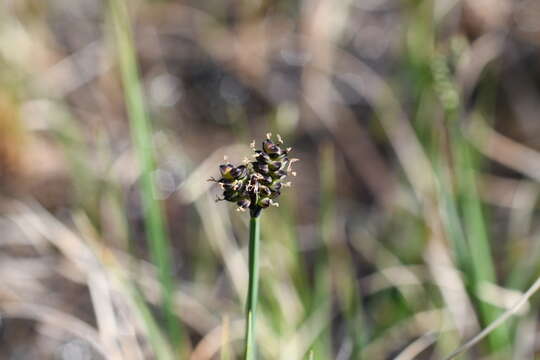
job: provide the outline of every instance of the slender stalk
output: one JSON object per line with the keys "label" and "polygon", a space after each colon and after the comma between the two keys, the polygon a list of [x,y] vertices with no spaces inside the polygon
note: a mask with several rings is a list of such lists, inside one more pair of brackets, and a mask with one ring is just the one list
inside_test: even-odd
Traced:
{"label": "slender stalk", "polygon": [[124,0],[110,0],[111,18],[115,36],[115,44],[118,51],[118,57],[127,109],[129,117],[135,153],[141,173],[141,197],[148,242],[153,262],[157,266],[163,301],[163,308],[169,336],[176,347],[181,343],[181,329],[173,309],[173,300],[174,284],[172,260],[165,216],[161,204],[157,199],[155,182],[152,174],[156,167],[152,142],[152,126],[145,107],[143,90],[140,80],[138,65],[133,42],[133,38],[128,11]]}
{"label": "slender stalk", "polygon": [[444,359],[446,360],[450,360],[454,358],[465,351],[469,350],[471,348],[491,333],[498,328],[507,320],[513,315],[516,314],[523,305],[526,304],[530,297],[536,293],[540,288],[540,276],[516,303],[477,335],[468,341],[453,352],[449,356]]}
{"label": "slender stalk", "polygon": [[258,293],[259,271],[259,259],[260,237],[260,216],[251,217],[250,222],[249,260],[249,277],[248,292],[246,306],[246,329],[245,352],[244,360],[252,360],[256,359],[255,327],[256,319],[256,312]]}

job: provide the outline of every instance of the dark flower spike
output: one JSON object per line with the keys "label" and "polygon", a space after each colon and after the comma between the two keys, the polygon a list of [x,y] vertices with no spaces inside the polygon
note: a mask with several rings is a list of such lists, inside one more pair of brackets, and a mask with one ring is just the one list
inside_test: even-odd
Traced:
{"label": "dark flower spike", "polygon": [[276,200],[279,196],[283,187],[290,187],[290,182],[284,182],[289,173],[296,175],[292,170],[292,164],[299,159],[288,159],[288,154],[293,149],[283,147],[283,140],[280,135],[276,135],[277,141],[272,141],[272,134],[268,132],[261,149],[257,149],[255,140],[250,144],[255,162],[245,158],[243,165],[235,166],[229,163],[220,165],[221,178],[217,180],[211,177],[210,181],[218,182],[223,190],[223,197],[218,199],[234,202],[238,206],[237,211],[243,211],[249,209],[252,217],[258,217],[261,210],[270,206],[279,206]]}

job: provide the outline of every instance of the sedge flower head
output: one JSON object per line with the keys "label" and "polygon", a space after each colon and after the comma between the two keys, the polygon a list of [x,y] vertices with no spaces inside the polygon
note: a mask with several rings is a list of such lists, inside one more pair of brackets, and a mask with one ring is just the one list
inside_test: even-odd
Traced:
{"label": "sedge flower head", "polygon": [[271,206],[279,206],[277,199],[281,194],[282,189],[291,185],[286,181],[288,174],[297,175],[292,169],[292,164],[299,159],[289,159],[290,148],[284,147],[282,138],[278,134],[276,141],[272,140],[271,134],[267,134],[267,138],[262,143],[261,149],[256,149],[254,140],[251,144],[254,162],[247,160],[244,164],[237,166],[227,163],[223,164],[219,167],[221,179],[209,179],[218,183],[223,190],[222,197],[217,199],[236,203],[238,212],[249,210],[252,217],[258,217],[262,210]]}

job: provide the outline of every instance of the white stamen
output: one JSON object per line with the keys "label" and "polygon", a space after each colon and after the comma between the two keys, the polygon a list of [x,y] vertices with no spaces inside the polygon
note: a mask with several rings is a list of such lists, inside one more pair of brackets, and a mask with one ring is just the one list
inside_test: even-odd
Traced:
{"label": "white stamen", "polygon": [[290,173],[295,177],[296,177],[297,173],[295,172]]}
{"label": "white stamen", "polygon": [[294,159],[290,159],[289,162],[287,169],[287,171],[291,171],[293,163],[297,162],[298,161],[300,160],[298,159],[292,158]]}
{"label": "white stamen", "polygon": [[288,152],[292,151],[292,147],[289,147],[286,149],[287,151]]}
{"label": "white stamen", "polygon": [[278,142],[278,143],[283,144],[283,141],[281,136],[280,135],[280,134],[275,135],[277,136]]}
{"label": "white stamen", "polygon": [[266,138],[269,140],[271,139],[272,133],[270,133],[270,132],[266,134]]}
{"label": "white stamen", "polygon": [[285,187],[289,187],[293,184],[290,182],[285,182],[287,183],[283,183],[282,186]]}
{"label": "white stamen", "polygon": [[255,149],[256,143],[255,139],[254,141],[253,139],[251,143],[250,142],[250,147],[251,149]]}
{"label": "white stamen", "polygon": [[228,156],[226,155],[224,155],[223,158],[224,161],[228,160]]}

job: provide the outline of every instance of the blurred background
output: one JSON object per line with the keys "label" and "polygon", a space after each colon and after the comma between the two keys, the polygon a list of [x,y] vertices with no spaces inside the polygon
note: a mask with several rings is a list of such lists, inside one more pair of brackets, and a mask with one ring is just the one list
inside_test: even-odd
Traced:
{"label": "blurred background", "polygon": [[[257,341],[261,359],[442,359],[513,306],[540,275],[540,214],[538,210],[540,171],[540,2],[533,0],[253,0],[160,0],[5,0],[0,3],[0,359],[194,359],[240,359],[242,351],[247,270],[248,214],[236,212],[231,203],[214,203],[220,189],[206,179],[216,176],[224,155],[237,164],[248,154],[252,138],[260,143],[267,132],[280,133],[299,161],[292,187],[283,192],[279,207],[263,211],[261,285]],[[540,359],[538,297],[528,297],[517,313],[459,359]]]}

